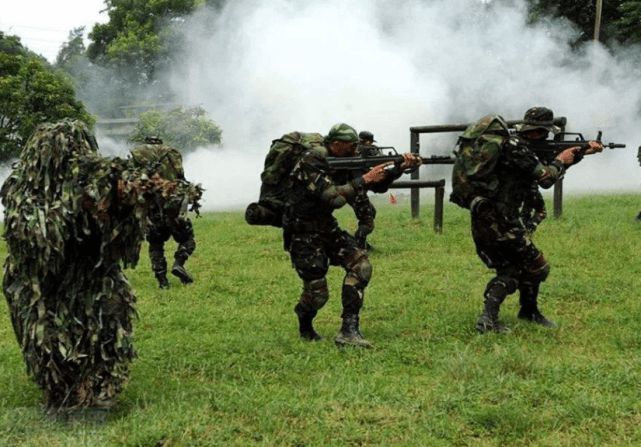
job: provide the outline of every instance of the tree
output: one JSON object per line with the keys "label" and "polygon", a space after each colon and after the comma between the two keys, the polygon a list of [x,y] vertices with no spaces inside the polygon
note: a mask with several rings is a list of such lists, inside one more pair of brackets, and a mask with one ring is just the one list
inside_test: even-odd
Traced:
{"label": "tree", "polygon": [[[563,17],[574,23],[579,29],[581,33],[576,42],[577,43],[584,42],[593,39],[593,35],[596,16],[596,4],[594,0],[528,0],[530,7],[530,19],[534,22],[538,21],[545,17]],[[600,40],[604,42],[621,37],[611,25],[621,17],[619,7],[621,0],[603,0],[602,22],[604,25],[601,29]],[[630,3],[638,3],[635,1],[630,1]]]}
{"label": "tree", "polygon": [[201,146],[219,144],[221,143],[222,131],[215,122],[208,118],[204,109],[197,107],[185,109],[180,106],[167,112],[158,110],[151,110],[140,114],[139,120],[134,131],[130,137],[131,142],[142,142],[146,136],[158,136],[167,144],[183,151],[189,151]]}
{"label": "tree", "polygon": [[620,2],[618,9],[620,17],[611,24],[609,28],[618,41],[624,44],[630,44],[641,43],[641,3],[637,0],[627,0]]}
{"label": "tree", "polygon": [[171,56],[169,50],[172,42],[178,37],[172,26],[180,22],[201,2],[194,0],[105,0],[110,22],[95,25],[89,35],[91,42],[87,50],[87,55],[91,61],[117,69],[126,82],[135,85],[143,85],[154,81],[156,70],[170,62]]}
{"label": "tree", "polygon": [[53,69],[43,58],[31,52],[22,46],[17,36],[7,36],[0,31],[0,161],[5,161],[18,156],[27,140],[39,124],[49,121],[55,121],[65,118],[81,119],[92,127],[94,119],[85,109],[83,104],[76,99],[73,85],[66,75]]}
{"label": "tree", "polygon": [[68,40],[62,46],[58,53],[55,65],[59,68],[64,68],[74,64],[77,59],[83,57],[86,50],[83,39],[84,33],[84,27],[73,28],[69,33]]}

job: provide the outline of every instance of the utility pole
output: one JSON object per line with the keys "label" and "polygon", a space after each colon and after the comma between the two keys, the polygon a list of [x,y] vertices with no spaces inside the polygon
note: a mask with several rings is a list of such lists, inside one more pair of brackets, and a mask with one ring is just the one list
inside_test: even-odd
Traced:
{"label": "utility pole", "polygon": [[594,31],[594,41],[599,41],[600,29],[601,25],[602,13],[603,0],[596,0],[596,13]]}

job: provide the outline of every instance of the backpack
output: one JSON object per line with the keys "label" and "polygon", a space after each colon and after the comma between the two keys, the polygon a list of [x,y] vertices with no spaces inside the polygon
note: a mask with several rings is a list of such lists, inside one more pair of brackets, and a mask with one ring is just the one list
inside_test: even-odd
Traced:
{"label": "backpack", "polygon": [[181,153],[177,149],[161,144],[145,144],[134,147],[131,151],[131,154],[134,164],[138,167],[147,171],[149,175],[157,174],[164,179],[171,181],[181,180],[184,179],[184,172]]}
{"label": "backpack", "polygon": [[282,228],[282,219],[290,187],[289,180],[289,175],[303,153],[309,150],[316,150],[326,153],[323,136],[316,133],[307,133],[293,132],[273,141],[264,163],[264,169],[261,175],[261,187],[259,201],[249,204],[246,210],[245,219],[251,225],[269,225]]}
{"label": "backpack", "polygon": [[499,180],[495,170],[496,165],[501,153],[504,141],[509,132],[507,124],[500,115],[487,115],[475,123],[470,125],[458,139],[458,149],[455,153],[456,157],[452,173],[452,192],[450,196],[450,201],[468,210],[472,201],[477,197],[492,198],[498,190]]}

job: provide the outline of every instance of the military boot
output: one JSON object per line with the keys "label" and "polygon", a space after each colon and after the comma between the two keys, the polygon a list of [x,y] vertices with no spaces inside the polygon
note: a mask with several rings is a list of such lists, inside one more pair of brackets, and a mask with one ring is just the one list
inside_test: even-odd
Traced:
{"label": "military boot", "polygon": [[168,289],[170,286],[167,277],[165,273],[156,273],[155,276],[158,282],[159,288],[162,289]]}
{"label": "military boot", "polygon": [[306,311],[300,303],[295,306],[294,310],[298,317],[299,323],[299,332],[302,339],[313,341],[318,341],[323,338],[315,331],[312,322],[318,311]]}
{"label": "military boot", "polygon": [[184,267],[185,260],[175,259],[171,272],[174,276],[178,277],[183,284],[188,284],[194,282],[193,278]]}
{"label": "military boot", "polygon": [[483,334],[491,331],[499,333],[505,333],[510,331],[505,325],[498,321],[498,317],[500,306],[503,300],[497,297],[488,294],[485,299],[485,306],[483,311],[476,324],[476,328],[479,333]]}
{"label": "military boot", "polygon": [[554,322],[547,319],[540,311],[537,304],[536,300],[533,301],[521,302],[521,307],[518,313],[517,318],[534,323],[542,326],[548,328],[556,328],[557,326]]}
{"label": "military boot", "polygon": [[336,335],[335,340],[336,345],[340,347],[347,346],[352,346],[366,348],[370,348],[374,346],[361,335],[359,328],[359,316],[354,314],[343,315],[343,320],[341,328],[338,334]]}
{"label": "military boot", "polygon": [[519,286],[520,296],[520,304],[521,306],[517,316],[520,319],[540,325],[547,328],[555,328],[558,326],[555,323],[547,319],[540,311],[538,307],[538,298],[539,284],[530,284],[526,283]]}

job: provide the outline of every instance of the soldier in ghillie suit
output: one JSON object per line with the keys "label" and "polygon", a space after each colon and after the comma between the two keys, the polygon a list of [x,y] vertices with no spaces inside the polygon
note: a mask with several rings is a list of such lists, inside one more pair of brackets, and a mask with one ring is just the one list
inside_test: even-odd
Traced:
{"label": "soldier in ghillie suit", "polygon": [[153,271],[160,288],[169,288],[169,283],[167,277],[167,263],[164,253],[164,245],[172,236],[178,245],[174,257],[174,261],[171,271],[184,285],[193,282],[193,278],[185,268],[185,263],[196,247],[192,223],[187,216],[188,205],[192,203],[192,210],[198,213],[198,201],[202,194],[202,188],[185,180],[181,154],[177,149],[164,145],[161,139],[157,137],[146,137],[144,143],[135,147],[131,151],[132,159],[135,166],[144,171],[151,177],[157,175],[172,182],[183,184],[184,190],[193,194],[181,196],[174,194],[169,197],[158,194],[149,197],[151,207],[149,214],[150,223],[147,233],[147,240],[149,244],[149,255]]}
{"label": "soldier in ghillie suit", "polygon": [[80,121],[63,121],[40,126],[28,142],[12,172],[0,190],[4,208],[5,236],[8,252],[4,270],[3,288],[9,307],[12,324],[29,373],[44,392],[46,407],[51,410],[91,407],[109,407],[127,379],[129,363],[135,356],[132,340],[132,321],[136,315],[134,296],[121,267],[135,267],[144,235],[147,209],[145,194],[180,188],[157,178],[150,180],[130,166],[126,160],[104,158],[98,155],[95,140]]}
{"label": "soldier in ghillie suit", "polygon": [[[471,211],[472,233],[478,255],[487,266],[496,271],[496,276],[488,282],[484,295],[484,310],[477,322],[476,329],[482,333],[489,331],[502,332],[507,328],[498,320],[500,305],[509,294],[520,290],[520,307],[518,318],[547,327],[555,326],[538,309],[538,295],[540,283],[547,278],[550,268],[542,253],[531,241],[520,215],[524,201],[531,193],[533,181],[545,189],[551,187],[576,160],[579,148],[570,148],[563,151],[548,165],[543,164],[537,156],[528,146],[532,142],[546,138],[549,132],[557,132],[558,128],[554,127],[552,110],[542,107],[533,107],[526,112],[523,124],[517,128],[518,136],[509,136],[507,125],[499,115],[488,115],[466,129],[460,139],[452,180],[453,184],[452,201]],[[602,151],[603,147],[599,142],[592,141],[586,154]]]}
{"label": "soldier in ghillie suit", "polygon": [[[343,322],[335,341],[338,346],[349,345],[369,348],[371,344],[361,335],[359,327],[359,313],[363,304],[364,290],[371,277],[372,269],[365,250],[359,248],[354,238],[340,228],[332,214],[334,209],[342,207],[357,195],[376,185],[380,188],[402,175],[389,165],[379,165],[363,175],[339,185],[335,183],[326,160],[327,156],[353,156],[358,140],[356,131],[345,123],[333,126],[326,137],[319,134],[291,133],[274,142],[267,158],[263,181],[275,185],[275,177],[280,177],[285,184],[283,191],[285,202],[283,221],[284,248],[290,253],[292,263],[303,283],[303,289],[299,302],[294,309],[298,317],[300,336],[308,340],[317,340],[321,338],[314,329],[312,322],[317,313],[325,304],[329,298],[326,275],[330,264],[342,266],[346,272],[342,288]],[[294,153],[293,168],[284,171],[281,165],[271,163],[273,153],[283,154]],[[405,160],[400,169],[412,168],[420,164],[420,159],[405,153]]]}

